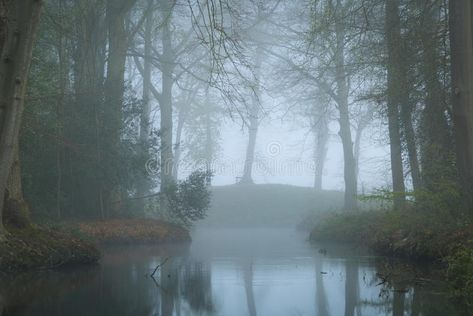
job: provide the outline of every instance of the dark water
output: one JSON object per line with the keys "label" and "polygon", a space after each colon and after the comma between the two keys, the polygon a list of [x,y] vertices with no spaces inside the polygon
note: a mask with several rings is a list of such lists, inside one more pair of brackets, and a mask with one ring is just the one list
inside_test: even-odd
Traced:
{"label": "dark water", "polygon": [[[330,245],[311,245],[305,241],[305,236],[290,229],[236,229],[202,230],[193,232],[193,244],[187,245],[113,247],[106,249],[100,265],[50,272],[42,272],[0,277],[0,315],[217,315],[406,315],[456,315],[458,306],[449,303],[443,282],[436,279],[435,274],[422,268],[403,265],[372,256],[359,249]],[[148,276],[154,267],[164,262],[154,280]]]}

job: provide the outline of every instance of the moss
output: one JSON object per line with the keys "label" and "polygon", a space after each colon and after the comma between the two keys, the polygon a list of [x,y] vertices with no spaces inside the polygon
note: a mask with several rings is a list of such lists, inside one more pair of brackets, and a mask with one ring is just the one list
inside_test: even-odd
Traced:
{"label": "moss", "polygon": [[99,252],[93,244],[63,232],[33,226],[25,229],[16,229],[10,228],[6,240],[0,243],[0,271],[8,271],[55,268],[68,265],[92,263],[97,262],[100,256]]}

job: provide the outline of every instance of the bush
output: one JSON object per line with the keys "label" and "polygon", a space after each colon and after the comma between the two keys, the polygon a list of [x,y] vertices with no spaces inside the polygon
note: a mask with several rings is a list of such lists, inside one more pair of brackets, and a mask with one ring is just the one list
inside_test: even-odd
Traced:
{"label": "bush", "polygon": [[448,264],[448,271],[447,269],[448,280],[453,294],[455,298],[459,298],[469,303],[469,305],[473,305],[473,249],[464,248],[457,251],[454,255],[450,256],[447,260]]}
{"label": "bush", "polygon": [[166,187],[164,194],[168,207],[170,217],[177,220],[185,226],[190,226],[191,223],[197,220],[202,219],[206,216],[206,212],[210,206],[211,194],[209,187],[212,175],[209,171],[195,171],[185,180]]}

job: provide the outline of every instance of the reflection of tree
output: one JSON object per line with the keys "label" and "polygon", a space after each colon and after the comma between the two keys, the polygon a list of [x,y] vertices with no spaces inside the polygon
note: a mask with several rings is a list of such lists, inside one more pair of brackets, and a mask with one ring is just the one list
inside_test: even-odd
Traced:
{"label": "reflection of tree", "polygon": [[248,260],[243,263],[244,284],[248,307],[249,315],[251,316],[255,316],[257,315],[256,310],[253,287],[253,264],[251,260]]}
{"label": "reflection of tree", "polygon": [[[95,266],[90,266],[76,270],[66,270],[59,272],[51,272],[47,271],[30,273],[26,273],[15,275],[2,275],[0,279],[0,315],[4,316],[13,315],[22,315],[29,310],[32,303],[53,297],[60,298],[80,288],[89,283],[97,280],[99,269]],[[60,303],[57,302],[50,306],[53,311]],[[49,310],[46,307],[45,312]]]}
{"label": "reflection of tree", "polygon": [[421,314],[422,304],[422,298],[421,293],[418,287],[414,287],[414,291],[412,301],[412,311],[411,315],[414,316],[418,316]]}
{"label": "reflection of tree", "polygon": [[166,316],[173,315],[175,297],[178,295],[177,286],[178,282],[179,282],[177,269],[175,261],[175,258],[170,258],[170,260],[161,265],[160,281],[161,305],[161,315]]}
{"label": "reflection of tree", "polygon": [[320,316],[324,316],[328,315],[327,304],[327,299],[322,277],[322,265],[321,258],[316,258],[315,262],[316,284],[316,303],[317,315]]}
{"label": "reflection of tree", "polygon": [[346,269],[345,297],[345,316],[355,316],[355,309],[357,305],[359,296],[359,289],[358,266],[358,262],[354,260],[348,260],[345,267]]}
{"label": "reflection of tree", "polygon": [[405,303],[405,298],[406,294],[405,285],[401,283],[395,282],[393,282],[394,291],[393,298],[393,316],[402,316],[404,315]]}
{"label": "reflection of tree", "polygon": [[211,280],[210,270],[205,267],[203,263],[199,262],[187,262],[184,267],[181,292],[183,296],[187,301],[194,312],[209,312],[213,311]]}

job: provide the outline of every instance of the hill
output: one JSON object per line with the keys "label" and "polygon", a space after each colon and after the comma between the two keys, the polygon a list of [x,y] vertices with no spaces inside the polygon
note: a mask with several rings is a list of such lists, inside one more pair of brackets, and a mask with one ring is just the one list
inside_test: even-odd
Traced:
{"label": "hill", "polygon": [[343,192],[331,191],[316,192],[311,188],[277,184],[266,184],[244,185],[238,184],[234,185],[212,187],[212,205],[208,212],[207,218],[199,222],[199,225],[225,225],[229,226],[246,225],[260,226],[265,225],[292,226],[298,224],[310,213],[332,209],[338,209],[342,206],[343,200]]}

